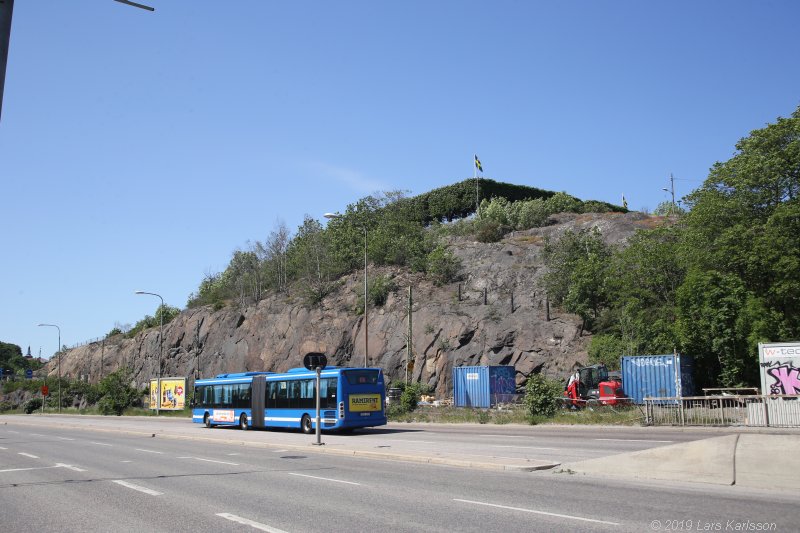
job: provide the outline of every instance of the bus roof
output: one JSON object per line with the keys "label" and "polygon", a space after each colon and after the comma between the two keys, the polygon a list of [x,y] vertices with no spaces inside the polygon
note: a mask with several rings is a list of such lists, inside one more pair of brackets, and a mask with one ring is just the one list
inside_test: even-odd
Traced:
{"label": "bus roof", "polygon": [[262,371],[253,371],[255,372],[233,373],[218,374],[215,378],[233,378],[250,377],[260,375],[268,375],[273,374],[276,372]]}

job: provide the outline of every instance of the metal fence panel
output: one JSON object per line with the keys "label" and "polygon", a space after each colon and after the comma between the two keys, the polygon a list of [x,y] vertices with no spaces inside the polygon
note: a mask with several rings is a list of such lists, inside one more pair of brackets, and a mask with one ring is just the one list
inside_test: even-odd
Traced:
{"label": "metal fence panel", "polygon": [[650,425],[713,426],[778,427],[800,427],[800,395],[768,396],[735,396],[728,395],[722,396],[645,398],[646,422]]}

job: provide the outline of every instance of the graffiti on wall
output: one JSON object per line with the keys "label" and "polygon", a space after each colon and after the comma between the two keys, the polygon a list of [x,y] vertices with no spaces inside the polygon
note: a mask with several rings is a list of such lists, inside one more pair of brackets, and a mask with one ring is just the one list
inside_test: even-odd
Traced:
{"label": "graffiti on wall", "polygon": [[789,342],[787,343],[767,343],[759,344],[759,359],[761,378],[762,394],[779,395],[800,395],[800,342]]}
{"label": "graffiti on wall", "polygon": [[516,369],[512,366],[498,366],[490,368],[490,392],[494,397],[496,402],[508,402],[512,400],[516,391]]}
{"label": "graffiti on wall", "polygon": [[[762,368],[762,372],[766,372],[768,378],[767,383],[769,387],[769,394],[778,395],[791,395],[800,394],[800,368],[795,367],[792,361],[769,361],[761,364]],[[768,380],[771,376],[772,381]]]}

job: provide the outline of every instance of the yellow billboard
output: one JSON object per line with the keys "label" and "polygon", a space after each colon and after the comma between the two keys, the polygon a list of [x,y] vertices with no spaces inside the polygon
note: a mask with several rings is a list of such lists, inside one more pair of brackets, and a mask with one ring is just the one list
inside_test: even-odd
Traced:
{"label": "yellow billboard", "polygon": [[162,378],[160,395],[161,401],[158,407],[159,392],[158,387],[158,380],[151,380],[150,385],[150,409],[173,410],[183,410],[185,406],[186,378]]}

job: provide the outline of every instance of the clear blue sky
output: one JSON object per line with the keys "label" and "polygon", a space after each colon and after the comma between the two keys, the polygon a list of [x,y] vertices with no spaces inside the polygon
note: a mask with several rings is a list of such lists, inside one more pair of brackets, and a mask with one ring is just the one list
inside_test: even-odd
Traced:
{"label": "clear blue sky", "polygon": [[280,219],[294,230],[306,213],[319,218],[375,191],[401,189],[417,194],[472,176],[472,153],[480,156],[487,177],[618,203],[624,193],[631,208],[652,208],[669,197],[662,190],[674,173],[678,198],[700,184],[713,162],[730,158],[737,140],[780,116],[788,116],[800,103],[799,1],[496,1],[310,2],[149,0],[153,13],[108,0],[19,0],[15,7],[0,133],[0,224],[0,339],[49,358],[58,346],[56,329],[35,327],[40,321],[58,324],[68,345],[106,334],[116,323],[132,323],[155,311],[159,299],[132,294],[138,289],[160,293],[169,304],[183,308],[205,273],[224,269],[234,249],[265,238]]}

